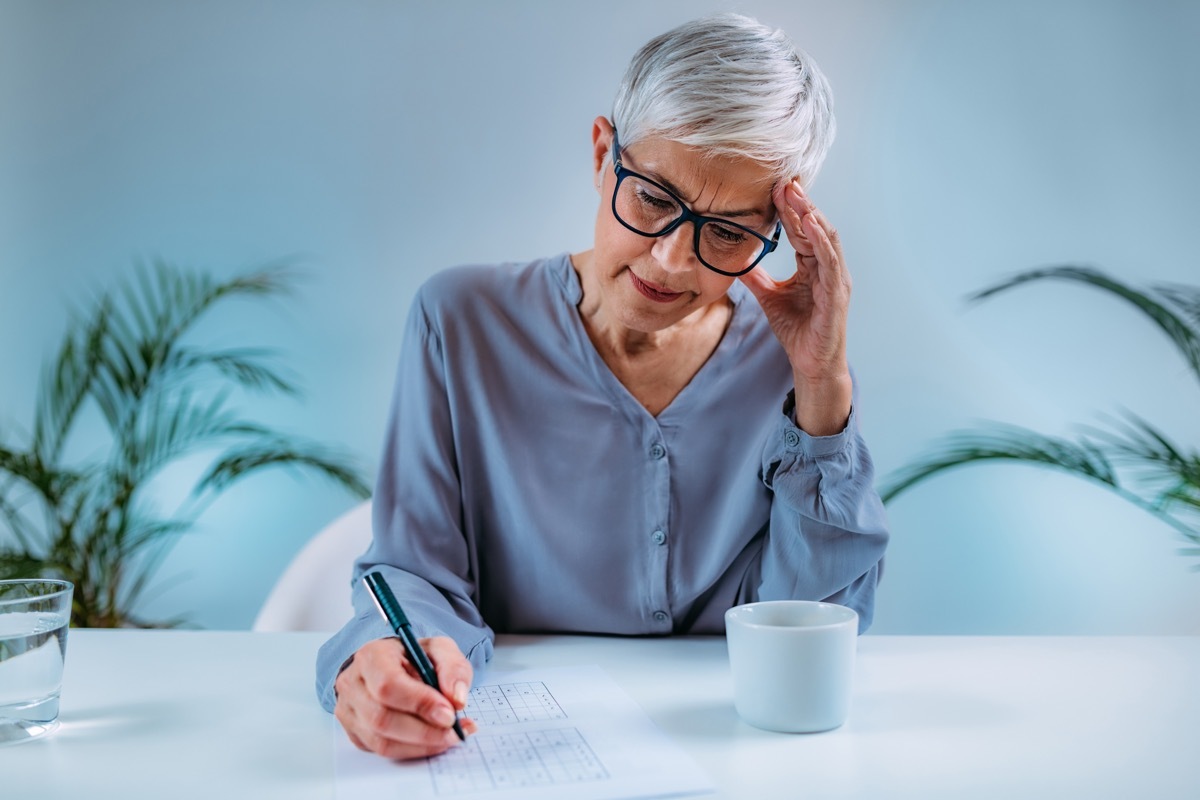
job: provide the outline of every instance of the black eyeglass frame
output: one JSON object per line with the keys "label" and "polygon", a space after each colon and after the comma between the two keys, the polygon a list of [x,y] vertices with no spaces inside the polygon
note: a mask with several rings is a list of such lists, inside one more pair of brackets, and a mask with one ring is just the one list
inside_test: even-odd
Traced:
{"label": "black eyeglass frame", "polygon": [[[768,254],[776,250],[782,231],[782,222],[777,220],[773,235],[770,239],[749,228],[726,219],[696,214],[673,192],[652,179],[628,169],[623,166],[617,133],[614,128],[612,152],[616,180],[611,202],[614,218],[623,226],[636,234],[650,238],[658,238],[668,235],[685,222],[692,222],[694,233],[693,247],[697,258],[706,268],[724,276],[737,277],[748,273]],[[648,233],[635,228],[624,220],[617,211],[617,197],[620,185],[628,177],[634,177],[660,190],[677,204],[680,210],[679,216],[658,233]],[[726,271],[709,264],[700,253],[700,238],[702,226],[708,221],[743,231],[762,241],[763,248],[757,258],[748,266],[738,271]]]}

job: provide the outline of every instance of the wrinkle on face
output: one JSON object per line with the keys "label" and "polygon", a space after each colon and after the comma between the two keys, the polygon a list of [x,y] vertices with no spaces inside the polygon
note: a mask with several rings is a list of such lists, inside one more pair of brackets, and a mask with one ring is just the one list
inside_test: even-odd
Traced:
{"label": "wrinkle on face", "polygon": [[[612,215],[611,200],[615,182],[610,156],[597,162],[600,195],[593,250],[572,256],[581,277],[583,296],[578,309],[594,337],[617,343],[612,349],[632,352],[653,347],[705,324],[715,310],[717,320],[723,319],[729,302],[726,294],[734,279],[704,268],[693,251],[693,223],[686,223],[663,237],[644,237],[625,228]],[[771,192],[776,179],[768,166],[744,157],[710,153],[661,138],[650,137],[622,150],[624,166],[671,189],[696,214],[724,219],[767,233],[776,218]],[[674,302],[658,303],[640,295],[631,275],[662,290],[683,293]]]}
{"label": "wrinkle on face", "polygon": [[775,181],[773,175],[761,164],[745,157],[705,153],[696,148],[661,139],[650,139],[634,146],[636,157],[626,149],[626,165],[634,171],[640,172],[670,188],[686,202],[689,208],[697,214],[727,219],[753,227],[766,227],[774,221],[775,213],[771,196]]}

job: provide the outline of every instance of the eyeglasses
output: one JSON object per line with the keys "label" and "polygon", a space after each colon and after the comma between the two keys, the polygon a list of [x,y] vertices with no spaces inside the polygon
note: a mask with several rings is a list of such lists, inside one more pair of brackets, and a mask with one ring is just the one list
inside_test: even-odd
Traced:
{"label": "eyeglasses", "polygon": [[668,235],[685,222],[692,222],[694,229],[694,249],[700,262],[709,269],[725,276],[736,277],[747,273],[766,255],[776,249],[782,230],[782,223],[777,220],[772,238],[768,239],[752,229],[724,219],[699,215],[690,210],[678,196],[660,184],[623,166],[617,132],[613,131],[613,157],[616,180],[612,201],[612,210],[617,221],[633,232],[646,237],[660,237]]}

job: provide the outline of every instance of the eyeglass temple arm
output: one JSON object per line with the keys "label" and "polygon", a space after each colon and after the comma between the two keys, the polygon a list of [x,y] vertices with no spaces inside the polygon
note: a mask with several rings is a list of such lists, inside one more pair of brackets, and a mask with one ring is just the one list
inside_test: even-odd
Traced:
{"label": "eyeglass temple arm", "polygon": [[770,246],[766,253],[774,252],[779,242],[782,229],[782,224],[781,220],[777,220],[775,231],[770,242]]}

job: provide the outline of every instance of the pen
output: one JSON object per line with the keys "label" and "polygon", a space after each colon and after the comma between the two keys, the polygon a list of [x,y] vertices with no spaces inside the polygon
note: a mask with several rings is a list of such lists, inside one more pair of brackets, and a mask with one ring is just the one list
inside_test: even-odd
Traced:
{"label": "pen", "polygon": [[[412,630],[410,622],[380,572],[376,571],[364,576],[363,581],[373,598],[382,615],[393,629],[401,641],[407,655],[425,684],[440,692],[439,682],[432,664],[421,646]],[[465,736],[456,714],[453,728],[460,740],[465,741]]]}

